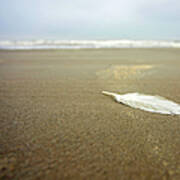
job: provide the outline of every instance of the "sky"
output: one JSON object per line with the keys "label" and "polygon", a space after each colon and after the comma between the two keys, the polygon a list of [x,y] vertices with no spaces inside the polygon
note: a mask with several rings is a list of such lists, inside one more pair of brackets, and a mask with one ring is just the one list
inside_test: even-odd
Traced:
{"label": "sky", "polygon": [[0,39],[15,39],[13,40],[22,39],[162,39],[167,40],[171,39],[176,40],[180,40],[180,1],[176,0],[2,0],[0,8]]}

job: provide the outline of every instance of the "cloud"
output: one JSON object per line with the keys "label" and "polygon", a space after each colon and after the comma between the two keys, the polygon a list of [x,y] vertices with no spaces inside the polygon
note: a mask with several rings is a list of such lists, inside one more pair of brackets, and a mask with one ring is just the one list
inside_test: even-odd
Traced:
{"label": "cloud", "polygon": [[[83,34],[91,34],[92,32],[96,33],[101,31],[102,33],[112,35],[113,33],[118,34],[135,34],[131,32],[132,28],[137,34],[140,34],[141,29],[143,28],[143,37],[146,32],[148,37],[152,32],[154,28],[159,27],[159,29],[163,29],[167,27],[178,28],[180,23],[180,2],[176,0],[153,0],[149,1],[139,0],[99,0],[36,0],[7,0],[1,2],[0,11],[0,27],[1,25],[0,33],[6,34],[14,32],[14,34],[18,33],[27,34],[39,34],[43,31],[46,31],[46,34],[61,34],[62,36],[66,34],[80,34],[81,29]],[[172,32],[179,35],[179,31],[177,29],[176,31],[169,29]]]}

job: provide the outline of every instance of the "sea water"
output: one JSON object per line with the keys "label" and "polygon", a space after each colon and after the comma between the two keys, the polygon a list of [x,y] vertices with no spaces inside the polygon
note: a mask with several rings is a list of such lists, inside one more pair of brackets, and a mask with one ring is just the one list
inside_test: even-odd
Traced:
{"label": "sea water", "polygon": [[45,40],[41,39],[43,40],[38,40],[18,41],[19,40],[13,41],[8,40],[4,41],[0,41],[0,49],[7,49],[11,50],[22,49],[76,49],[93,48],[91,49],[98,48],[180,48],[180,41],[176,41],[150,40],[128,40],[124,39],[120,40]]}

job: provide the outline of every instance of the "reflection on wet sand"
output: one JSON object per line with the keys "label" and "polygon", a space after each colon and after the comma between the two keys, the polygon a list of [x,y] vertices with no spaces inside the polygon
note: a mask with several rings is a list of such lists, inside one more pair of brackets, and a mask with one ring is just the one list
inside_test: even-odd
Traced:
{"label": "reflection on wet sand", "polygon": [[113,65],[108,68],[101,71],[97,72],[97,76],[101,79],[110,79],[114,80],[127,79],[130,77],[132,78],[133,76],[135,77],[143,73],[148,70],[152,69],[153,67],[153,65]]}

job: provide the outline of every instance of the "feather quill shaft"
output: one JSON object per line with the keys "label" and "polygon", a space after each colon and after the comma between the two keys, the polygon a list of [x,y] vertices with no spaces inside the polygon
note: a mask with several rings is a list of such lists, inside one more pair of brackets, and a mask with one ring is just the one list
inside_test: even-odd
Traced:
{"label": "feather quill shaft", "polygon": [[180,114],[180,105],[174,102],[164,98],[160,96],[156,96],[148,95],[137,93],[131,93],[120,95],[119,94],[106,91],[102,91],[103,94],[106,95],[113,97],[117,102],[127,105],[131,107],[140,109],[146,111],[157,113],[166,114]]}

